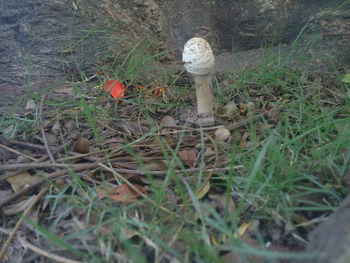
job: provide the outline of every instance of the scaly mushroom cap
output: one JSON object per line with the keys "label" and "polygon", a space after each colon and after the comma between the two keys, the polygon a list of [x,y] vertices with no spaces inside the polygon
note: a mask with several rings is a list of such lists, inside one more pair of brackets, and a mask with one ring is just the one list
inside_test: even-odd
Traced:
{"label": "scaly mushroom cap", "polygon": [[184,47],[182,58],[183,62],[185,63],[185,67],[188,72],[195,75],[206,75],[210,73],[214,67],[215,61],[212,50],[208,42],[201,38],[195,37],[189,40],[188,40]]}

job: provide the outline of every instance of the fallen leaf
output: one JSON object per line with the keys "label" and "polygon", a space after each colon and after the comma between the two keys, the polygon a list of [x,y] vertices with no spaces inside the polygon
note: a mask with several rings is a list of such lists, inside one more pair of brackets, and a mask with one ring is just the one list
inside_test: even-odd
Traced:
{"label": "fallen leaf", "polygon": [[33,176],[28,173],[29,172],[26,172],[7,178],[8,183],[10,183],[15,193],[27,186],[37,181],[42,177],[38,176]]}
{"label": "fallen leaf", "polygon": [[208,181],[203,184],[201,186],[197,192],[196,195],[197,198],[200,199],[204,197],[209,191],[211,186],[210,183],[210,181]]}
{"label": "fallen leaf", "polygon": [[[109,198],[113,200],[114,201],[120,202],[125,204],[129,204],[135,202],[140,197],[139,193],[138,193],[131,188],[128,184],[121,184],[114,188],[110,189],[106,191],[100,191],[98,194],[99,198],[101,199],[105,198]],[[133,184],[133,186],[143,193],[146,193],[146,188],[143,187],[137,184]]]}
{"label": "fallen leaf", "polygon": [[178,156],[179,154],[180,159],[186,164],[191,166],[192,165],[197,161],[197,155],[196,150],[192,149],[188,149],[190,150],[185,150],[179,151]]}
{"label": "fallen leaf", "polygon": [[247,143],[247,140],[249,136],[249,133],[247,132],[245,132],[241,138],[240,143],[239,141],[239,146],[242,148],[246,147]]}
{"label": "fallen leaf", "polygon": [[[117,80],[109,80],[104,87],[105,90],[110,93],[111,96],[116,99],[122,98],[126,95],[125,94],[126,85]],[[119,101],[118,99],[117,102]]]}
{"label": "fallen leaf", "polygon": [[251,222],[244,223],[240,225],[238,229],[233,235],[234,238],[236,239],[243,236],[249,228],[253,226],[253,221],[249,221]]}
{"label": "fallen leaf", "polygon": [[74,146],[74,151],[79,153],[86,154],[84,153],[89,153],[90,148],[90,144],[89,140],[83,137],[79,137],[75,143]]}
{"label": "fallen leaf", "polygon": [[219,244],[215,236],[216,235],[210,235],[210,242],[212,245],[217,246]]}
{"label": "fallen leaf", "polygon": [[154,97],[159,97],[163,96],[165,92],[165,88],[164,88],[161,86],[156,86],[156,88],[155,86],[151,92]]}

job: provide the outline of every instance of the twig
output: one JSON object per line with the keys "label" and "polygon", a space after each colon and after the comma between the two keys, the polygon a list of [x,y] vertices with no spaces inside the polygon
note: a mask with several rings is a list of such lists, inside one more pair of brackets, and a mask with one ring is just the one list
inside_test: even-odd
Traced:
{"label": "twig", "polygon": [[[81,263],[80,261],[76,261],[64,258],[57,255],[43,250],[33,245],[24,239],[24,238],[17,236],[17,238],[24,247],[27,247],[32,250],[38,254],[45,256],[58,262],[67,263]],[[5,234],[10,236],[12,231],[0,227],[0,232]]]}
{"label": "twig", "polygon": [[[114,168],[115,171],[122,174],[128,174],[145,175],[150,174],[156,176],[158,176],[167,175],[169,171],[150,171],[138,170],[134,170],[119,168]],[[190,169],[182,170],[175,170],[171,172],[173,172],[178,175],[188,173],[192,173],[201,171],[201,168],[188,168]],[[241,165],[238,166],[232,167],[216,168],[215,171],[223,172],[228,171],[231,169],[240,169],[244,167]],[[207,169],[203,171],[206,172],[211,172],[215,169]]]}
{"label": "twig", "polygon": [[41,131],[45,147],[50,159],[52,163],[56,163],[55,159],[52,153],[49,145],[47,139],[44,126],[43,110],[43,106],[46,95],[44,93],[41,98],[40,105],[40,121]]}
{"label": "twig", "polygon": [[[22,168],[23,169],[19,169],[16,171],[15,172],[6,174],[7,175],[0,176],[0,182],[6,180],[6,179],[19,174],[24,172],[26,171],[25,167],[24,169]],[[36,163],[40,163],[44,161],[48,158],[48,155],[44,155],[44,156],[40,158],[35,161]],[[60,147],[55,149],[54,153],[57,153],[61,151],[66,145],[64,145]]]}
{"label": "twig", "polygon": [[14,238],[16,234],[16,233],[22,224],[23,224],[24,220],[33,208],[35,204],[39,201],[41,197],[48,189],[48,187],[44,187],[39,193],[32,201],[31,203],[26,209],[23,213],[21,217],[16,224],[14,228],[7,239],[4,243],[2,248],[0,252],[0,258],[1,260],[4,256],[10,243],[11,243]]}
{"label": "twig", "polygon": [[78,261],[65,258],[52,253],[44,250],[40,248],[35,246],[24,239],[25,238],[18,237],[18,239],[23,246],[28,248],[37,253],[45,257],[58,262],[65,263],[83,263],[80,261]]}
{"label": "twig", "polygon": [[87,165],[85,164],[70,164],[56,163],[52,163],[44,162],[42,163],[29,163],[9,164],[5,164],[1,166],[0,167],[0,171],[6,171],[20,169],[24,169],[43,168],[66,168],[73,167],[71,168]]}
{"label": "twig", "polygon": [[[4,165],[0,166],[0,171],[4,171],[11,170],[26,168],[26,169],[41,168],[72,168],[73,170],[78,169],[84,169],[84,168],[89,166],[89,164],[63,164],[41,163],[29,163],[27,164],[12,164]],[[150,174],[150,173],[154,175],[165,175],[169,172],[167,171],[149,171],[139,170],[135,169],[135,170],[131,169],[115,168],[116,171],[120,173],[130,174],[145,175]],[[197,172],[201,170],[200,168],[189,168],[191,169],[181,170],[175,170],[174,172],[177,174],[190,173]],[[230,168],[220,168],[217,170],[222,171],[226,171],[230,169],[232,168]],[[242,168],[242,166],[236,166],[232,169],[238,169]],[[206,172],[210,172],[214,169],[207,169]],[[99,161],[100,161],[104,158],[100,158]]]}
{"label": "twig", "polygon": [[24,157],[33,161],[37,161],[38,160],[26,154],[20,152],[16,150],[6,146],[2,144],[0,144],[0,148],[1,146],[2,148],[14,153],[16,153],[16,154],[24,156]]}
{"label": "twig", "polygon": [[45,146],[40,145],[36,144],[29,143],[15,140],[9,140],[2,136],[0,136],[0,141],[6,141],[8,145],[9,144],[15,144],[19,146],[22,146],[28,148],[40,150],[44,150],[44,151],[46,150]]}
{"label": "twig", "polygon": [[[51,150],[53,148],[53,155],[55,155],[59,153],[66,148],[67,148],[72,145],[74,141],[72,140],[74,139],[71,139],[69,140],[65,143],[59,147],[52,147],[51,146]],[[44,155],[44,156],[40,158],[37,162],[42,162],[47,160],[48,157],[49,159],[48,155]],[[69,153],[71,153],[70,151]]]}
{"label": "twig", "polygon": [[225,128],[231,131],[247,125],[249,122],[258,120],[264,117],[266,117],[275,112],[279,110],[280,109],[269,112],[262,113],[251,117],[249,119],[240,121],[232,124],[228,126],[223,125],[213,126],[211,127],[193,128],[186,126],[161,126],[164,128],[183,129],[181,130],[159,133],[156,134],[158,135],[175,134],[184,132],[189,131],[206,131],[215,130],[221,128]]}
{"label": "twig", "polygon": [[[50,175],[31,184],[19,191],[11,195],[5,199],[0,201],[0,209],[11,202],[19,197],[32,191],[39,187],[43,184],[59,178],[62,176],[66,175],[70,170],[66,169],[66,170],[55,172]],[[72,167],[71,171],[77,172],[83,170],[97,168],[99,163],[95,162],[97,163],[83,164],[78,164]]]}

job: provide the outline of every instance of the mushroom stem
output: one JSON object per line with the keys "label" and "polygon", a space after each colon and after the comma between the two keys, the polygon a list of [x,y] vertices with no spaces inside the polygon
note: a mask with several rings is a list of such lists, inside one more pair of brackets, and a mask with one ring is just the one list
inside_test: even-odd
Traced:
{"label": "mushroom stem", "polygon": [[199,116],[198,123],[202,126],[210,126],[214,124],[215,122],[214,118],[213,105],[213,98],[212,93],[210,88],[211,84],[211,74],[206,74],[208,75],[194,75],[195,84],[197,101],[198,118]]}

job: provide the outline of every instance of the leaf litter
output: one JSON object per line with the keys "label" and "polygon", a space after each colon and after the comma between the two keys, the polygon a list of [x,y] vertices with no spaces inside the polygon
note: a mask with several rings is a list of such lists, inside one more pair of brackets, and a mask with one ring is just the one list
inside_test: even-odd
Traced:
{"label": "leaf litter", "polygon": [[[93,201],[101,207],[110,205],[110,201],[125,211],[124,217],[135,223],[121,228],[122,238],[112,237],[116,245],[113,256],[119,259],[124,256],[125,239],[150,262],[177,262],[178,258],[166,250],[159,253],[160,247],[150,239],[147,234],[147,224],[152,217],[151,211],[156,205],[151,200],[153,192],[160,188],[166,191],[162,205],[169,204],[160,214],[165,219],[164,223],[169,229],[179,216],[184,221],[176,235],[168,239],[169,245],[182,243],[185,247],[184,254],[191,250],[184,244],[189,240],[186,232],[200,236],[192,217],[188,213],[190,197],[175,186],[179,183],[176,178],[188,181],[198,202],[193,204],[193,208],[209,203],[216,212],[210,211],[206,214],[209,219],[218,215],[233,214],[239,209],[239,197],[234,194],[227,195],[220,185],[220,176],[231,174],[244,174],[240,166],[230,164],[228,153],[232,143],[242,148],[249,148],[251,136],[247,128],[248,123],[264,120],[260,126],[262,131],[272,129],[283,113],[283,109],[276,108],[273,103],[260,105],[259,103],[237,101],[226,104],[224,113],[218,121],[219,126],[200,130],[182,121],[183,117],[175,118],[170,115],[171,107],[157,108],[158,103],[166,99],[168,90],[159,84],[147,94],[146,108],[154,119],[140,118],[143,114],[141,109],[135,110],[135,106],[128,98],[134,90],[138,94],[145,92],[145,87],[130,85],[127,90],[119,81],[108,81],[105,88],[118,101],[118,121],[112,120],[102,114],[115,114],[113,108],[103,113],[109,99],[98,93],[89,96],[99,96],[100,103],[92,113],[82,107],[67,108],[58,115],[52,106],[46,105],[44,109],[46,118],[56,120],[45,124],[46,133],[52,138],[49,142],[57,163],[66,165],[58,168],[50,161],[37,162],[34,170],[43,170],[48,176],[41,184],[35,185],[41,177],[29,174],[34,171],[32,166],[23,167],[23,172],[7,179],[8,183],[12,186],[14,193],[9,193],[9,188],[3,183],[0,191],[13,198],[8,203],[5,196],[0,205],[7,218],[27,209],[35,196],[30,192],[37,192],[41,185],[51,185],[51,194],[72,193],[58,202],[66,203],[67,216],[56,222],[58,227],[64,229],[65,234],[74,234],[74,218],[85,225],[86,219],[90,222],[83,229],[96,228],[89,239],[97,254],[104,258],[111,257],[105,248],[98,249],[98,241],[102,233],[109,234],[114,226],[107,224],[102,226],[98,224],[99,218],[97,211],[88,212],[82,205],[88,199],[86,189],[72,187],[72,182],[58,185],[58,179],[63,180],[68,176],[84,183],[96,192],[99,201]],[[255,248],[260,247],[250,216],[248,209],[239,220],[239,228],[231,231],[231,236],[218,235],[217,229],[203,222],[210,234],[211,245],[216,248],[223,262],[244,262],[244,256],[226,249],[232,239],[240,239]],[[43,144],[40,131],[35,129],[26,135],[24,141],[0,137],[0,142],[15,149],[21,150],[25,149],[29,155],[39,160],[47,155],[47,150]],[[48,226],[63,213],[55,214],[55,204],[45,200],[45,210],[40,212],[49,216],[44,221],[38,216],[37,223]],[[65,145],[61,133],[71,137],[73,143]],[[307,224],[308,218],[299,216],[295,221],[299,224]],[[95,125],[86,125],[92,118],[102,112]],[[40,243],[34,232],[28,231],[28,236]],[[301,246],[299,242],[293,241],[297,251]],[[265,231],[265,238],[269,240],[271,232]],[[12,128],[3,130],[3,134],[12,132]],[[97,164],[108,164],[108,170]],[[67,259],[75,255],[67,253]],[[268,95],[261,100],[269,101]],[[85,120],[76,116],[86,116]],[[15,161],[8,158],[5,162]],[[265,262],[255,258],[256,262]],[[28,186],[31,191],[24,191]],[[76,244],[81,243],[77,237]],[[251,207],[253,212],[258,208]],[[13,225],[7,224],[8,229]],[[339,124],[336,129],[341,130]],[[119,173],[117,178],[114,173]]]}

